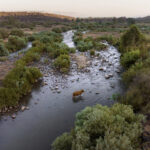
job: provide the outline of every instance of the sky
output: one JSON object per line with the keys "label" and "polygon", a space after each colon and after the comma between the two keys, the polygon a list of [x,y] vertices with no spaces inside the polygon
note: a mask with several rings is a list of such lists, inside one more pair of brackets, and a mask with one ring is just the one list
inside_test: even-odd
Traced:
{"label": "sky", "polygon": [[61,14],[70,16],[79,17],[118,17],[122,16],[131,17],[139,17],[146,16],[150,15],[150,0],[0,0],[0,11],[39,11],[53,13]]}

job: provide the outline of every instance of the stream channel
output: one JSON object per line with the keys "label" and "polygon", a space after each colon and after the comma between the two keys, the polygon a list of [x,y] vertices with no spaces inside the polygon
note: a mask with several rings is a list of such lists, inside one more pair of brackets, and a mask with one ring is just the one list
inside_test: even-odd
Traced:
{"label": "stream channel", "polygon": [[[63,132],[70,131],[71,128],[73,128],[75,119],[75,114],[83,109],[87,106],[92,106],[96,104],[111,106],[115,102],[111,98],[113,94],[119,93],[123,93],[123,86],[121,81],[120,72],[121,68],[120,63],[120,54],[116,48],[108,44],[108,48],[106,50],[98,52],[99,56],[91,58],[88,54],[84,53],[88,58],[89,65],[82,71],[78,71],[76,62],[72,60],[71,66],[70,73],[64,76],[64,75],[53,73],[52,65],[44,66],[44,70],[49,70],[43,78],[43,82],[47,83],[44,86],[41,84],[36,85],[28,96],[24,96],[23,105],[29,107],[29,110],[21,111],[15,112],[16,118],[12,119],[10,115],[5,115],[0,117],[0,150],[50,150],[51,144],[57,136],[61,135]],[[62,41],[70,47],[75,47],[72,38],[75,32],[69,31],[63,34],[64,40]],[[72,93],[80,89],[84,89],[84,94],[80,97],[74,100],[72,98]],[[80,55],[81,53],[77,51],[77,55]],[[28,46],[31,47],[31,44]]]}

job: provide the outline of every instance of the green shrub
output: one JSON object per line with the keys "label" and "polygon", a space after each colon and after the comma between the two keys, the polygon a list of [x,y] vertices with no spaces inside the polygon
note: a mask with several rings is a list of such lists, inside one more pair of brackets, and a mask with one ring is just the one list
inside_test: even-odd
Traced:
{"label": "green shrub", "polygon": [[84,42],[86,41],[79,41],[77,44],[77,49],[82,52],[84,52],[93,48],[93,44],[92,41]]}
{"label": "green shrub", "polygon": [[4,56],[5,57],[0,57],[0,62],[4,62],[8,60],[8,57]]}
{"label": "green shrub", "polygon": [[36,40],[32,42],[32,46],[35,47],[39,47],[42,43],[38,40]]}
{"label": "green shrub", "polygon": [[135,51],[131,51],[124,54],[121,59],[121,64],[124,66],[122,67],[128,68],[132,65],[136,63],[135,62],[140,58],[140,51],[138,50],[133,50]]}
{"label": "green shrub", "polygon": [[138,74],[139,70],[141,70],[143,67],[143,63],[142,62],[138,62],[136,63],[134,64],[136,65],[132,65],[128,70],[123,73],[122,77],[125,84],[128,85],[133,81],[134,77]]}
{"label": "green shrub", "polygon": [[122,35],[120,43],[120,48],[122,52],[125,52],[130,50],[130,47],[136,47],[138,46],[143,42],[144,38],[139,29],[134,25],[132,25],[129,30],[128,30]]}
{"label": "green shrub", "polygon": [[8,38],[9,34],[8,30],[4,29],[0,29],[0,37],[3,39]]}
{"label": "green shrub", "polygon": [[27,39],[29,40],[27,41],[33,42],[35,40],[35,36],[31,35],[30,36],[29,35]]}
{"label": "green shrub", "polygon": [[59,137],[53,142],[52,146],[52,150],[90,150],[124,150],[136,150],[140,149],[140,142],[141,144],[140,138],[142,131],[142,126],[141,121],[145,118],[141,115],[135,115],[131,107],[126,105],[120,104],[116,104],[109,108],[106,106],[97,105],[93,107],[88,107],[83,110],[76,115],[76,119],[74,132],[70,133],[66,133]]}
{"label": "green shrub", "polygon": [[69,51],[71,53],[75,53],[76,51],[76,49],[74,48],[70,48]]}
{"label": "green shrub", "polygon": [[[136,75],[130,85],[130,86],[125,95],[123,98],[122,102],[126,104],[132,105],[133,107],[136,111],[140,111],[149,104],[150,86],[150,69],[148,68],[144,68],[142,69],[136,73]],[[147,113],[150,112],[148,109],[147,112]]]}
{"label": "green shrub", "polygon": [[24,36],[24,32],[22,30],[18,29],[13,29],[10,33],[10,35],[21,37]]}
{"label": "green shrub", "polygon": [[96,46],[94,46],[96,50],[103,50],[107,48],[108,46],[99,42],[94,42],[94,45]]}
{"label": "green shrub", "polygon": [[8,50],[12,52],[17,51],[25,47],[26,46],[26,42],[25,39],[15,36],[10,36],[8,40],[7,46]]}
{"label": "green shrub", "polygon": [[98,42],[102,41],[106,41],[110,44],[114,45],[115,47],[117,45],[118,39],[116,39],[116,38],[112,36],[105,35],[100,37],[99,37],[94,40]]}
{"label": "green shrub", "polygon": [[73,139],[71,135],[67,133],[65,133],[60,137],[58,137],[55,141],[52,146],[53,148],[53,150],[71,150],[72,145],[72,141]]}
{"label": "green shrub", "polygon": [[22,59],[22,60],[26,62],[26,64],[27,64],[34,61],[39,61],[40,59],[40,54],[36,52],[30,51],[28,51]]}
{"label": "green shrub", "polygon": [[4,44],[0,42],[0,56],[8,56],[9,55],[9,51],[8,50],[4,45]]}
{"label": "green shrub", "polygon": [[91,50],[90,53],[91,56],[94,56],[95,54],[95,50]]}
{"label": "green shrub", "polygon": [[60,28],[53,28],[52,31],[57,33],[61,33],[62,31],[62,29]]}
{"label": "green shrub", "polygon": [[67,55],[61,55],[55,59],[54,64],[55,68],[61,70],[59,71],[64,72],[64,69],[66,73],[66,69],[68,72],[70,65],[70,57]]}
{"label": "green shrub", "polygon": [[40,72],[37,68],[29,68],[21,65],[17,65],[15,68],[10,71],[3,81],[3,87],[0,88],[0,108],[4,107],[5,106],[13,106],[17,104],[18,104],[19,100],[22,96],[28,94],[26,93],[30,92],[33,84],[34,83],[42,76]]}
{"label": "green shrub", "polygon": [[52,58],[56,58],[62,54],[64,54],[68,55],[70,53],[74,53],[75,51],[75,49],[73,48],[69,48],[66,44],[62,43],[56,43],[52,45],[51,43],[51,45],[47,45],[46,48],[47,53],[48,52],[50,57]]}

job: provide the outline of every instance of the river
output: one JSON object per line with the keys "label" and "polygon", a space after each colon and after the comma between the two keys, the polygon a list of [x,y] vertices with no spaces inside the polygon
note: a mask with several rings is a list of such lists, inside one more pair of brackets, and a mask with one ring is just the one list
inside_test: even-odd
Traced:
{"label": "river", "polygon": [[[100,53],[100,57],[92,58],[90,59],[91,65],[87,67],[88,71],[82,72],[76,70],[76,63],[72,62],[72,66],[69,75],[63,76],[59,74],[55,76],[52,72],[52,68],[48,68],[49,72],[43,79],[47,84],[44,86],[37,84],[30,95],[26,96],[23,101],[23,105],[28,106],[30,109],[23,112],[21,111],[16,112],[16,119],[12,119],[9,115],[1,116],[0,121],[0,150],[50,150],[51,144],[55,138],[63,133],[63,132],[68,131],[73,127],[75,118],[75,114],[83,109],[87,106],[91,106],[97,104],[97,103],[110,106],[114,103],[110,98],[114,93],[122,93],[123,91],[120,74],[117,73],[120,68],[120,55],[116,48],[109,45],[108,49],[97,53]],[[69,31],[64,34],[64,38],[63,42],[69,46],[74,48],[74,44],[72,40],[73,32]],[[85,92],[82,97],[74,101],[72,98],[72,94],[75,90],[85,89]],[[112,78],[111,76],[108,80],[105,75],[112,74]],[[61,91],[54,91],[52,87],[57,88]],[[98,69],[103,66],[103,71]]]}

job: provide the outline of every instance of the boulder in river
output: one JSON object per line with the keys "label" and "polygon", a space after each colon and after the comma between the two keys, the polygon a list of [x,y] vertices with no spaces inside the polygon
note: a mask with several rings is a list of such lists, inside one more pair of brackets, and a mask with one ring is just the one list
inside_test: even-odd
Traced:
{"label": "boulder in river", "polygon": [[15,119],[16,117],[16,115],[14,113],[11,117],[13,118],[11,119]]}
{"label": "boulder in river", "polygon": [[21,109],[21,111],[24,111],[26,108],[26,106],[22,106]]}
{"label": "boulder in river", "polygon": [[105,69],[102,67],[100,67],[99,70],[102,71]]}
{"label": "boulder in river", "polygon": [[111,77],[109,75],[105,75],[105,79],[109,79]]}

